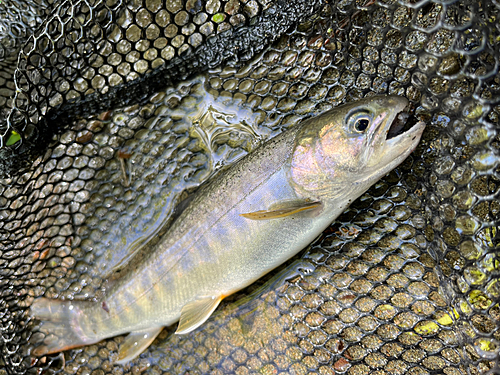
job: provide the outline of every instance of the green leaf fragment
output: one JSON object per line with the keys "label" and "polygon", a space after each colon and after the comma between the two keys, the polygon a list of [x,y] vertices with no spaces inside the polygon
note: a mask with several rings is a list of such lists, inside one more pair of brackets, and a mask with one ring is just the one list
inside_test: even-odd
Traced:
{"label": "green leaf fragment", "polygon": [[13,130],[12,130],[10,135],[8,139],[7,138],[6,146],[10,146],[16,143],[21,140],[21,138],[20,134]]}
{"label": "green leaf fragment", "polygon": [[216,23],[220,23],[224,21],[225,19],[225,14],[221,13],[217,13],[219,14],[215,14],[212,18],[212,20]]}

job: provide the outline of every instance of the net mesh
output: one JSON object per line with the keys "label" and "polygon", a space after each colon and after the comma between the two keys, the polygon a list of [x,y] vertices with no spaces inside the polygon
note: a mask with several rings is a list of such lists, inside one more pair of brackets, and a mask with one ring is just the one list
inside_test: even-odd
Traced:
{"label": "net mesh", "polygon": [[[0,96],[0,176],[0,374],[59,373],[71,374],[178,373],[248,374],[252,373],[453,374],[498,373],[498,329],[500,317],[498,267],[500,77],[500,4],[495,1],[316,1],[109,1],[0,2]],[[177,214],[174,208],[198,186],[263,141],[303,119],[363,96],[386,93],[406,96],[413,104],[415,113],[429,123],[419,146],[412,156],[358,199],[310,248],[251,287],[227,299],[204,327],[186,336],[173,335],[173,327],[165,329],[146,352],[126,366],[113,365],[122,336],[53,356],[34,356],[43,336],[26,314],[34,298],[43,295],[56,298],[98,298],[108,279],[133,256],[144,257]]]}

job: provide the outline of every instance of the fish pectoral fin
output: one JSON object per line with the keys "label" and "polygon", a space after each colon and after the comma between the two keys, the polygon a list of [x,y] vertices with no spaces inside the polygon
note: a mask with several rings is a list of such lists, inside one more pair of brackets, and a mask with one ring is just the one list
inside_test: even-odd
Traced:
{"label": "fish pectoral fin", "polygon": [[224,297],[225,296],[211,296],[206,298],[196,300],[189,303],[184,306],[181,311],[181,315],[178,327],[175,333],[178,334],[185,334],[190,332],[197,328],[208,319]]}
{"label": "fish pectoral fin", "polygon": [[313,202],[304,200],[302,201],[292,202],[292,203],[273,205],[276,206],[269,210],[264,210],[248,213],[240,214],[242,217],[253,220],[265,220],[286,217],[302,211],[311,210],[321,206],[321,202]]}
{"label": "fish pectoral fin", "polygon": [[124,342],[120,345],[118,354],[119,355],[115,363],[120,364],[124,364],[128,362],[136,357],[143,352],[146,348],[150,346],[159,333],[162,331],[163,327],[155,327],[144,330],[132,332],[125,338]]}

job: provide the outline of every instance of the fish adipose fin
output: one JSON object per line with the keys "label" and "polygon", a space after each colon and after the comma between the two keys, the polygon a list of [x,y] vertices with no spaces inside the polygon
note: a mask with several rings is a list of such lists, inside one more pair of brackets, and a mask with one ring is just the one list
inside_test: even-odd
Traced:
{"label": "fish adipose fin", "polygon": [[118,364],[124,364],[133,359],[142,353],[146,348],[150,346],[159,333],[162,331],[163,327],[154,327],[149,329],[133,332],[132,332],[126,337],[124,342],[120,346],[119,351],[119,355],[115,363]]}
{"label": "fish adipose fin", "polygon": [[74,348],[95,343],[101,340],[86,335],[81,323],[85,308],[93,304],[91,301],[68,301],[44,298],[39,298],[34,301],[30,310],[30,315],[41,321],[40,331],[46,334],[41,344],[33,349],[33,355],[40,356],[46,354],[54,353]]}
{"label": "fish adipose fin", "polygon": [[224,297],[225,296],[212,296],[209,297],[193,301],[187,304],[182,308],[181,315],[178,327],[175,333],[178,334],[185,334],[190,332],[197,328],[201,325],[208,319]]}
{"label": "fish adipose fin", "polygon": [[321,206],[321,202],[312,202],[303,200],[305,201],[301,201],[289,203],[285,206],[280,204],[273,208],[269,210],[263,210],[249,213],[239,214],[243,217],[252,220],[266,220],[285,217],[292,215],[296,213],[308,210],[312,210],[316,208]]}

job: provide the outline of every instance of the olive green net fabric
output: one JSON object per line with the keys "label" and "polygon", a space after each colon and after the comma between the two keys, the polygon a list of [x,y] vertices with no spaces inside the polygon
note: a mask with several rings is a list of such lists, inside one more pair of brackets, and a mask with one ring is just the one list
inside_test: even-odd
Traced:
{"label": "olive green net fabric", "polygon": [[[500,301],[498,245],[500,116],[500,4],[496,1],[239,1],[41,1],[0,1],[0,327],[0,374],[258,374],[276,373],[305,374],[482,374],[498,372]],[[145,257],[177,214],[175,207],[199,186],[270,137],[306,118],[362,96],[387,93],[405,96],[413,103],[413,113],[428,124],[419,147],[406,161],[363,195],[308,249],[249,288],[226,299],[208,322],[190,335],[173,335],[175,327],[166,328],[146,351],[127,365],[113,365],[122,336],[59,354],[40,356],[36,352],[45,337],[26,313],[36,297],[99,299],[108,282],[134,257]]]}

